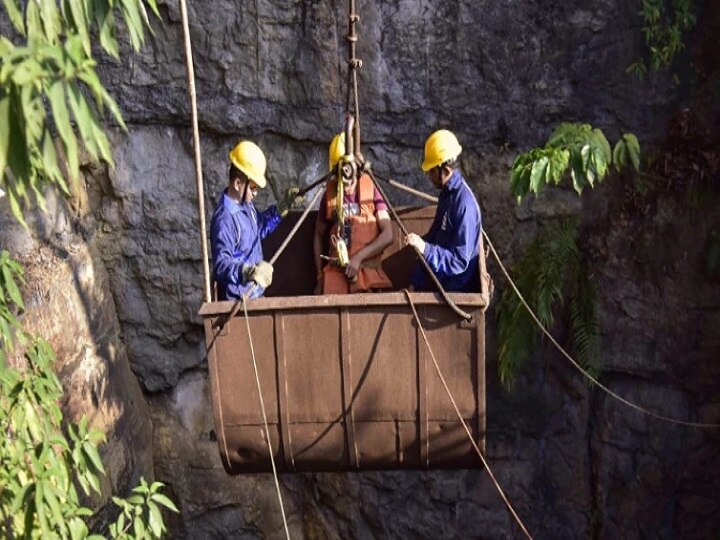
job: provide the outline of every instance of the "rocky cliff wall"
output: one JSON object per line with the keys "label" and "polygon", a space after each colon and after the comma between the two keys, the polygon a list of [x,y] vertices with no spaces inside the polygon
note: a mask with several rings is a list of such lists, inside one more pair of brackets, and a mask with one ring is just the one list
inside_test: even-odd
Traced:
{"label": "rocky cliff wall", "polygon": [[[703,274],[703,237],[718,222],[717,202],[686,217],[684,204],[670,195],[659,197],[641,218],[623,207],[626,185],[618,178],[581,199],[564,189],[552,190],[518,207],[508,192],[508,168],[518,150],[541,144],[559,120],[585,121],[604,129],[611,138],[629,129],[646,142],[660,137],[682,87],[674,89],[669,74],[639,81],[625,74],[625,67],[641,55],[641,38],[635,3],[610,0],[500,2],[419,0],[376,2],[359,0],[362,68],[360,84],[364,149],[379,173],[428,190],[419,168],[424,139],[436,127],[453,128],[464,146],[462,166],[483,208],[485,226],[506,261],[510,261],[544,224],[558,216],[583,214],[583,243],[593,255],[600,295],[605,383],[618,392],[660,412],[689,419],[718,420],[720,292]],[[128,359],[144,390],[153,423],[152,452],[156,476],[167,484],[183,513],[171,524],[177,538],[282,537],[282,527],[270,476],[228,477],[223,473],[213,436],[201,326],[196,314],[202,295],[191,142],[178,4],[160,1],[162,20],[140,55],[123,54],[123,62],[102,61],[103,76],[123,108],[130,132],[113,134],[116,168],[84,167],[89,212],[73,221],[105,265]],[[717,434],[670,426],[642,417],[591,389],[550,348],[540,348],[512,394],[500,388],[495,369],[494,324],[488,327],[488,457],[499,479],[536,538],[707,537],[719,528],[720,456]],[[340,126],[344,101],[345,1],[219,1],[189,3],[197,80],[207,207],[211,209],[226,180],[227,153],[239,138],[254,138],[268,154],[270,174],[279,188],[306,183],[324,173],[327,143]],[[520,535],[483,471],[415,473],[315,474],[285,476],[281,481],[293,537],[323,538],[418,537],[506,538]],[[396,203],[415,203],[404,194],[390,192]],[[143,446],[150,443],[146,434],[129,434]],[[260,197],[260,207],[274,199],[270,189]]]}

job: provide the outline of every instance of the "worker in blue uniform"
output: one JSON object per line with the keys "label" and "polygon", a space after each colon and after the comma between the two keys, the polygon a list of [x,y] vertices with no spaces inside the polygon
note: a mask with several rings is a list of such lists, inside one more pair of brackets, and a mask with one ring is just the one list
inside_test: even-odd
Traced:
{"label": "worker in blue uniform", "polygon": [[267,163],[262,150],[251,141],[240,141],[228,155],[231,161],[228,186],[221,196],[211,221],[211,242],[213,262],[213,278],[218,286],[218,300],[238,299],[251,290],[250,298],[260,297],[272,282],[273,266],[264,260],[261,241],[276,229],[297,195],[298,189],[292,187],[278,205],[272,205],[264,211],[258,212],[253,203],[257,190],[266,187],[267,181],[265,175]]}
{"label": "worker in blue uniform", "polygon": [[[479,242],[481,231],[481,213],[475,197],[458,168],[457,159],[462,149],[455,135],[447,130],[437,130],[426,141],[422,169],[436,188],[441,190],[435,217],[428,233],[422,236],[412,233],[406,236],[405,243],[414,247],[423,256],[445,290],[460,292],[477,292],[479,288]],[[433,286],[425,268],[418,264],[413,271],[411,282],[414,290],[431,290]]]}

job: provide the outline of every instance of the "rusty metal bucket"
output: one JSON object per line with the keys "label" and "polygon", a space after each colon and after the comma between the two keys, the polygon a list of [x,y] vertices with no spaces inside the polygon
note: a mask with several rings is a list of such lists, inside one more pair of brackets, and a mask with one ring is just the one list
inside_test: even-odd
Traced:
{"label": "rusty metal bucket", "polygon": [[[297,239],[276,265],[276,279],[267,296],[248,303],[249,317],[276,464],[280,471],[349,471],[391,469],[476,468],[481,466],[440,382],[403,292],[346,295],[312,296],[314,269],[312,259],[312,221],[302,228]],[[229,473],[267,472],[271,467],[243,313],[225,323],[234,302],[213,302],[202,305],[200,313],[204,319],[216,433],[223,464]],[[480,293],[452,293],[455,302],[474,317],[471,322],[461,322],[434,293],[411,293],[431,345],[462,414],[482,450],[485,442],[485,386],[484,305]],[[398,233],[395,246],[386,252],[383,267],[399,289],[406,285],[413,261],[411,252],[401,249]],[[435,208],[403,211],[403,218],[410,231],[425,232],[431,222]],[[281,229],[265,247],[268,254],[273,252],[272,244],[285,238]],[[292,227],[292,220],[282,226]]]}

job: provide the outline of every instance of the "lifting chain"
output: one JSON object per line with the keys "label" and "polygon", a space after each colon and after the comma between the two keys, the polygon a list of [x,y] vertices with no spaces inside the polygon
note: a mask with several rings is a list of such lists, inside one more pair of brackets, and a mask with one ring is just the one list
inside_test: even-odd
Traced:
{"label": "lifting chain", "polygon": [[348,18],[349,24],[346,39],[348,43],[348,83],[346,101],[346,116],[354,118],[354,130],[351,147],[350,140],[346,135],[347,153],[359,155],[361,150],[360,125],[360,115],[359,104],[357,71],[362,68],[362,60],[356,57],[356,45],[359,39],[356,29],[356,24],[360,21],[360,17],[356,12],[356,5],[355,0],[349,0],[349,14]]}

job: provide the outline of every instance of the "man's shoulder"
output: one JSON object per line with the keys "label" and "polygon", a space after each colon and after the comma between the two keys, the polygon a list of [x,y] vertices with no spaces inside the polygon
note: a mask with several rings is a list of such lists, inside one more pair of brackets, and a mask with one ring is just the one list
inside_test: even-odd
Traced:
{"label": "man's shoulder", "polygon": [[453,197],[455,205],[458,209],[462,209],[474,213],[480,214],[479,206],[475,195],[463,177],[462,181],[454,192],[454,197]]}

